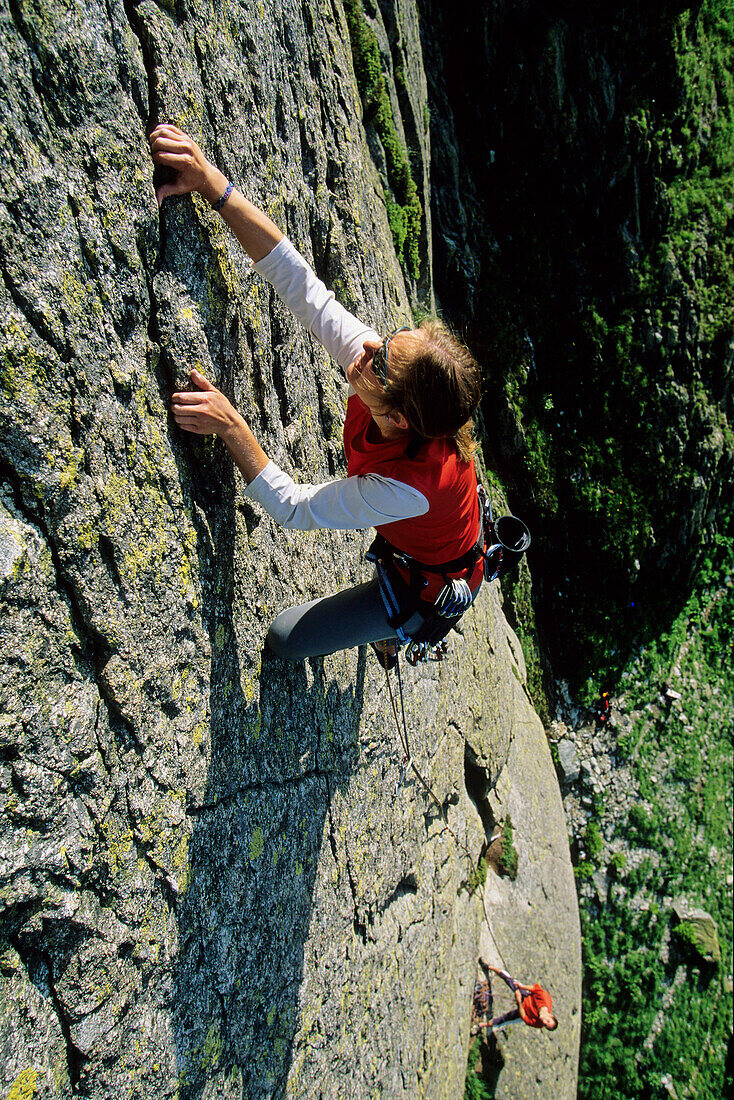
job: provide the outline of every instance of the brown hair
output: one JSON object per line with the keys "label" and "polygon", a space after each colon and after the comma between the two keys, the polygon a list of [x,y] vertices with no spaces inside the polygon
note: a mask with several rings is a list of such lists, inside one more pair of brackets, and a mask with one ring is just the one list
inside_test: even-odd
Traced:
{"label": "brown hair", "polygon": [[469,351],[440,320],[424,320],[418,328],[400,334],[400,339],[390,343],[390,379],[383,395],[388,406],[401,411],[414,431],[423,439],[450,438],[463,461],[471,461],[476,447],[473,437],[473,416],[481,398],[481,376],[479,366]]}

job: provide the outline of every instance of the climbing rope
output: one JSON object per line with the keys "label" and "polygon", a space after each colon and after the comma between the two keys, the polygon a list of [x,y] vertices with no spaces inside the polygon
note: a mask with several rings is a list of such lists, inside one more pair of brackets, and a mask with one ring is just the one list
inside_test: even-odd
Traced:
{"label": "climbing rope", "polygon": [[[395,791],[395,800],[403,784],[409,767],[438,810],[445,831],[453,837],[458,849],[461,849],[468,858],[470,868],[475,871],[474,858],[467,844],[462,841],[448,823],[444,806],[413,760],[410,747],[404,701],[404,695],[399,657],[400,646],[396,644],[396,660],[395,664],[400,700],[400,716],[398,710],[388,668],[384,667],[388,691],[399,743],[402,750],[401,773]],[[504,972],[510,974],[510,969],[505,959],[493,930],[488,911],[484,883],[481,883],[481,895],[483,918]],[[475,982],[475,994],[472,1015],[474,1024],[478,1027],[487,1027],[492,1022],[484,1023],[479,1020],[477,995],[482,992],[482,983]],[[496,995],[505,992],[502,986],[495,989],[488,973],[486,979],[486,998],[492,997],[493,1002]]]}
{"label": "climbing rope", "polygon": [[403,723],[402,730],[388,669],[385,669],[387,685],[399,740],[403,750],[402,771],[400,780],[396,788],[396,797],[401,786],[409,766],[424,789],[436,806],[443,822],[444,830],[449,832],[459,847],[463,849],[473,867],[474,859],[469,848],[457,835],[448,823],[443,806],[435,793],[417,767],[411,755],[408,741],[407,724],[405,716],[402,682],[398,655],[396,667]]}
{"label": "climbing rope", "polygon": [[[402,726],[400,719],[388,669],[385,668],[387,687],[396,727],[398,739],[403,753],[401,764],[401,774],[395,790],[396,799],[403,784],[408,768],[415,774],[421,785],[438,809],[444,828],[454,839],[457,845],[468,857],[470,867],[474,870],[474,857],[467,845],[462,841],[448,823],[443,805],[427,781],[417,767],[410,751],[407,724],[405,715],[404,698],[399,656],[399,647],[397,647],[396,673],[399,691]],[[482,887],[481,894],[484,920],[501,962],[504,969],[509,970],[492,929],[487,910],[485,894]]]}
{"label": "climbing rope", "polygon": [[502,964],[502,968],[509,972],[509,968],[506,962],[492,930],[486,906],[486,900],[484,890],[482,890],[482,903],[484,918],[489,933],[493,942],[498,955]]}

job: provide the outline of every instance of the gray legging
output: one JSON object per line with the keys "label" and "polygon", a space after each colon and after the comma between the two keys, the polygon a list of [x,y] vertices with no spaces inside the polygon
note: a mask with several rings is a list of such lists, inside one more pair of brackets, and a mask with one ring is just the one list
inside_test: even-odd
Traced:
{"label": "gray legging", "polygon": [[[322,656],[333,652],[371,642],[395,638],[395,630],[389,625],[376,576],[372,580],[329,596],[288,608],[278,614],[270,627],[266,641],[270,649],[280,656],[295,661],[308,657]],[[417,614],[404,625],[407,632],[420,626],[423,619]]]}
{"label": "gray legging", "polygon": [[[490,1020],[488,1026],[497,1027],[502,1025],[522,1018],[518,1006]],[[519,989],[519,983],[506,971],[500,969],[497,974],[502,977],[513,993]],[[520,989],[523,1000],[529,995],[529,991]]]}

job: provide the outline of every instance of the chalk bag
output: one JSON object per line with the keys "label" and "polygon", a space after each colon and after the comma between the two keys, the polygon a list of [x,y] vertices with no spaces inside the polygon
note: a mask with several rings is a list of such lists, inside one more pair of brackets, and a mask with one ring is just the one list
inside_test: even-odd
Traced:
{"label": "chalk bag", "polygon": [[484,576],[487,581],[502,577],[516,565],[531,543],[530,533],[524,522],[515,516],[500,516],[496,520],[490,519],[489,528],[489,544],[484,552]]}

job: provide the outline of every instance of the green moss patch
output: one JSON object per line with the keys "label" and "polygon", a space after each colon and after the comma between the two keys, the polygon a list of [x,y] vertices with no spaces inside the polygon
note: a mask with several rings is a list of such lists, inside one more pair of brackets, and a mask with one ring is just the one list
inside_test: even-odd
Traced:
{"label": "green moss patch", "polygon": [[384,149],[387,167],[388,185],[385,195],[389,222],[398,259],[416,281],[421,275],[420,239],[423,213],[416,183],[413,177],[407,152],[398,135],[381,63],[379,47],[376,36],[365,19],[361,0],[343,0],[350,36],[355,72],[362,102],[365,120],[373,126]]}

